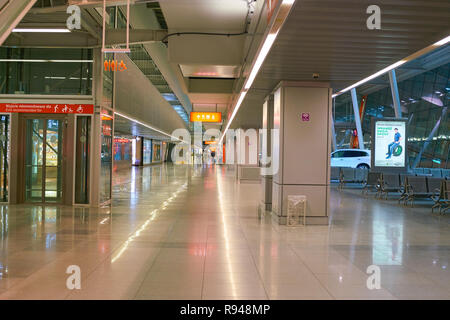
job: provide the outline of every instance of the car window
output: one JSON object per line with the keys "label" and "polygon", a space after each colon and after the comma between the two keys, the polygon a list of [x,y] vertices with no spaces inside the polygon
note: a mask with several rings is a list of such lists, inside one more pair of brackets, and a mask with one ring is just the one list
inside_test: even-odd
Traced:
{"label": "car window", "polygon": [[343,152],[344,153],[342,157],[365,157],[369,155],[367,153],[363,151],[352,150],[348,150]]}
{"label": "car window", "polygon": [[344,153],[343,157],[347,158],[350,157],[358,157],[357,152],[358,151],[344,151]]}
{"label": "car window", "polygon": [[369,155],[365,152],[363,151],[362,151],[354,151],[355,155],[353,156],[358,157],[365,157]]}
{"label": "car window", "polygon": [[339,151],[335,152],[332,156],[332,158],[339,158],[343,157],[344,152],[342,151]]}
{"label": "car window", "polygon": [[361,153],[361,157],[366,157],[370,155],[366,152],[364,151],[363,151],[359,152]]}

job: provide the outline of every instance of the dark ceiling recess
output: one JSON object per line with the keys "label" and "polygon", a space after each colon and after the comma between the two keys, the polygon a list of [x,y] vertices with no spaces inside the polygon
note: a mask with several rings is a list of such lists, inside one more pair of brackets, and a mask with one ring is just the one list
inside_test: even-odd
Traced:
{"label": "dark ceiling recess", "polygon": [[167,24],[164,17],[162,10],[158,2],[150,2],[152,3],[147,3],[147,8],[152,8],[155,13],[157,19],[162,29],[168,29]]}

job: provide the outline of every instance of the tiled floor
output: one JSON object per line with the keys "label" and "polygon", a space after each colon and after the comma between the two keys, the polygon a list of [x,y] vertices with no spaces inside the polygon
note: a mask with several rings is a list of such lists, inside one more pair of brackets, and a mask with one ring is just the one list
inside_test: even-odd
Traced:
{"label": "tiled floor", "polygon": [[[449,217],[431,215],[428,204],[406,209],[395,202],[363,197],[358,190],[347,189],[341,192],[332,189],[330,225],[289,228],[272,224],[270,217],[258,218],[256,210],[260,193],[259,184],[236,184],[233,170],[222,167],[191,168],[182,166],[154,166],[137,168],[115,175],[113,208],[84,208],[20,205],[0,206],[0,299],[412,299],[429,298],[450,299],[450,277],[449,273],[450,243]],[[68,290],[66,269],[70,264],[81,267],[81,290]],[[381,268],[381,289],[367,289],[367,267],[374,264]]]}

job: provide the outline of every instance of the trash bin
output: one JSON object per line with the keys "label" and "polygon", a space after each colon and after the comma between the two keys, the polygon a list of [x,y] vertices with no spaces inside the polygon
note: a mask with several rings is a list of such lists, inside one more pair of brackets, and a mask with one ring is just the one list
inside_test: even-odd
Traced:
{"label": "trash bin", "polygon": [[288,195],[287,221],[286,224],[288,226],[296,226],[301,224],[306,225],[306,202],[307,198],[303,195]]}

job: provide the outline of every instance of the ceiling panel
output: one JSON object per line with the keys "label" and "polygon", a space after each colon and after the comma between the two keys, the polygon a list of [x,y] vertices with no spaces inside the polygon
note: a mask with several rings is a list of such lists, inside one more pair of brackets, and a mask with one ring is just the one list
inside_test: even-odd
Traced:
{"label": "ceiling panel", "polygon": [[[254,123],[255,117],[255,110],[262,106],[263,100],[281,80],[304,81],[312,81],[312,73],[320,73],[319,81],[329,81],[335,92],[356,82],[436,42],[450,34],[450,0],[380,0],[375,3],[371,0],[297,0],[258,74],[237,115],[232,127],[247,123]],[[381,9],[381,30],[369,30],[366,25],[366,21],[369,16],[365,11],[370,4],[378,4]],[[245,112],[246,107],[249,111]]]}
{"label": "ceiling panel", "polygon": [[319,80],[330,81],[334,89],[341,89],[349,83],[353,83],[447,36],[450,29],[450,0],[429,0],[425,1],[409,0],[386,0],[377,2],[381,9],[381,30],[369,30],[366,25],[366,20],[369,16],[366,12],[367,7],[374,1],[356,0],[297,0],[288,18],[257,77],[253,86],[255,88],[271,90],[281,80],[312,80],[312,73],[320,73]]}

